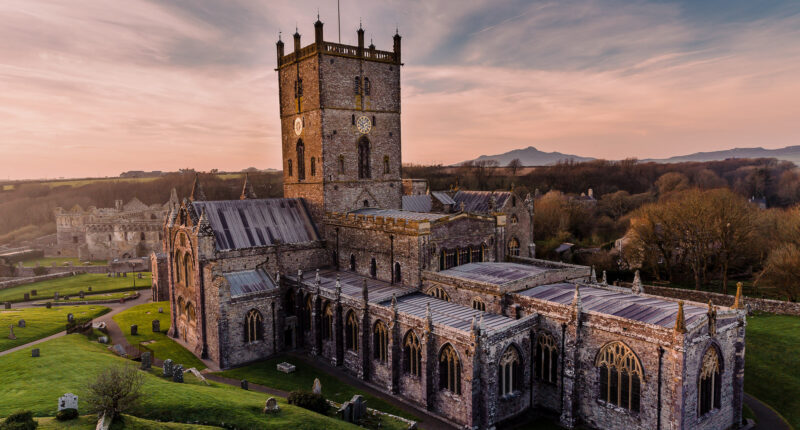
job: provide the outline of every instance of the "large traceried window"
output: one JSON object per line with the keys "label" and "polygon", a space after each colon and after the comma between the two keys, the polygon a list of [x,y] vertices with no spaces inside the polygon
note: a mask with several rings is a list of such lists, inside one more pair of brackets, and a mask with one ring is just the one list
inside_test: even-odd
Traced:
{"label": "large traceried window", "polygon": [[439,353],[439,388],[442,390],[447,390],[457,395],[461,395],[461,365],[456,350],[450,344],[446,344]]}
{"label": "large traceried window", "polygon": [[471,262],[482,262],[483,260],[483,255],[482,248],[479,246],[471,246],[470,248],[471,258]]}
{"label": "large traceried window", "polygon": [[605,345],[601,350],[596,359],[596,366],[599,370],[600,399],[612,404],[635,412],[639,412],[640,402],[641,381],[643,376],[642,368],[638,359],[631,349],[622,342],[616,341]]}
{"label": "large traceried window", "polygon": [[418,338],[413,331],[409,330],[404,339],[403,345],[404,357],[403,355],[404,363],[404,371],[409,374],[419,377],[421,374],[421,346]]}
{"label": "large traceried window", "polygon": [[359,348],[358,336],[359,328],[357,317],[354,311],[349,311],[347,315],[346,321],[345,336],[345,343],[346,349],[356,352],[358,352]]}
{"label": "large traceried window", "polygon": [[371,178],[370,159],[370,142],[366,137],[362,137],[358,143],[358,175],[359,179],[366,179]]}
{"label": "large traceried window", "polygon": [[450,249],[442,249],[440,253],[440,270],[446,270],[456,266],[457,264],[457,255],[456,250]]}
{"label": "large traceried window", "polygon": [[310,331],[313,323],[313,301],[311,295],[309,294],[304,304],[303,309],[303,331],[306,332]]}
{"label": "large traceried window", "polygon": [[548,383],[557,384],[558,352],[557,345],[554,337],[545,333],[541,333],[538,337],[535,350],[534,364],[535,366],[535,377],[540,380]]}
{"label": "large traceried window", "polygon": [[432,288],[428,293],[429,295],[437,298],[443,300],[450,302],[451,300],[449,296],[445,290],[440,287],[435,287],[437,288]]}
{"label": "large traceried window", "polygon": [[298,180],[305,180],[305,161],[304,148],[304,144],[302,140],[298,140],[296,147],[297,168]]}
{"label": "large traceried window", "polygon": [[383,363],[387,362],[388,352],[388,330],[386,326],[382,321],[378,321],[375,325],[373,331],[373,357]]}
{"label": "large traceried window", "polygon": [[721,366],[719,354],[716,348],[712,346],[708,348],[703,357],[698,384],[698,416],[704,415],[712,410],[720,408],[721,392]]}
{"label": "large traceried window", "polygon": [[244,331],[246,343],[254,343],[252,342],[263,340],[263,320],[260,312],[252,308],[247,314],[245,320],[245,329]]}
{"label": "large traceried window", "polygon": [[486,311],[486,306],[482,299],[478,297],[474,297],[472,301],[472,308],[479,311],[484,312]]}
{"label": "large traceried window", "polygon": [[323,312],[322,337],[327,340],[332,338],[333,328],[333,322],[334,320],[332,307],[329,303],[325,305]]}
{"label": "large traceried window", "polygon": [[523,375],[522,374],[521,357],[517,348],[512,345],[508,347],[501,357],[498,368],[499,378],[499,392],[501,396],[511,394],[515,391],[521,391]]}
{"label": "large traceried window", "polygon": [[468,248],[459,248],[458,251],[458,264],[461,265],[470,263],[471,256],[470,249]]}

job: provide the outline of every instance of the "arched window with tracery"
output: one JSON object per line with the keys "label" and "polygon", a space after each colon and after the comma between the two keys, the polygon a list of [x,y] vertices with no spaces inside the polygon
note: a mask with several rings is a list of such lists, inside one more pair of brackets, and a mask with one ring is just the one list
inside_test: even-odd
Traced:
{"label": "arched window with tracery", "polygon": [[364,81],[364,95],[369,96],[371,92],[371,83],[369,78],[365,76]]}
{"label": "arched window with tracery", "polygon": [[190,324],[194,324],[196,320],[196,313],[194,305],[189,300],[186,305],[186,310],[187,320]]}
{"label": "arched window with tracery", "polygon": [[309,294],[304,304],[303,309],[303,331],[306,332],[310,331],[313,323],[313,301],[311,295]]}
{"label": "arched window with tracery", "polygon": [[721,363],[719,353],[715,347],[711,345],[706,352],[703,357],[698,384],[698,416],[704,415],[712,410],[720,408],[721,402]]}
{"label": "arched window with tracery", "polygon": [[441,350],[439,354],[439,388],[443,390],[447,390],[457,395],[461,394],[461,365],[456,350],[450,344],[446,344]]}
{"label": "arched window with tracery", "polygon": [[183,278],[186,286],[189,286],[193,284],[192,280],[193,278],[193,272],[191,255],[187,253],[184,256],[184,262],[183,266],[184,274]]}
{"label": "arched window with tracery", "polygon": [[458,265],[461,265],[470,263],[470,257],[471,257],[469,248],[459,248],[458,251]]}
{"label": "arched window with tracery", "polygon": [[356,314],[352,310],[347,313],[345,332],[345,343],[346,349],[357,352],[359,348],[358,335],[359,326]]}
{"label": "arched window with tracery", "polygon": [[558,351],[556,341],[554,337],[545,333],[540,333],[537,339],[534,358],[535,376],[538,380],[553,384],[557,384]]}
{"label": "arched window with tracery", "polygon": [[482,250],[480,246],[470,246],[471,259],[469,260],[472,262],[482,262],[483,256]]}
{"label": "arched window with tracery", "polygon": [[387,362],[388,352],[388,330],[386,326],[382,321],[378,321],[374,326],[373,333],[373,357],[383,363]]}
{"label": "arched window with tracery", "polygon": [[183,282],[183,277],[182,279],[183,271],[182,267],[183,263],[183,257],[182,252],[176,251],[174,258],[173,270],[175,278],[176,283],[179,283]]}
{"label": "arched window with tracery", "polygon": [[403,351],[404,371],[409,374],[418,377],[421,375],[421,347],[419,339],[413,331],[409,330],[407,334],[405,335],[403,343]]}
{"label": "arched window with tracery", "polygon": [[515,238],[513,238],[509,240],[508,245],[508,255],[511,256],[519,256],[520,254],[520,246],[519,241]]}
{"label": "arched window with tracery", "polygon": [[251,343],[257,341],[263,340],[263,321],[261,313],[253,308],[247,314],[245,320],[245,328],[244,332],[245,336],[245,343]]}
{"label": "arched window with tracery", "polygon": [[304,148],[304,144],[301,139],[297,141],[296,147],[297,169],[298,176],[298,180],[305,180],[305,165]]}
{"label": "arched window with tracery", "polygon": [[451,301],[449,296],[445,290],[440,287],[436,287],[429,290],[428,294],[436,298],[450,302]]}
{"label": "arched window with tracery", "polygon": [[486,311],[486,306],[482,299],[475,297],[472,301],[472,308],[479,311],[484,312]]}
{"label": "arched window with tracery", "polygon": [[521,356],[517,348],[511,345],[505,351],[501,357],[498,367],[499,377],[499,392],[501,396],[511,394],[515,391],[521,391],[522,384],[521,361]]}
{"label": "arched window with tracery", "polygon": [[359,179],[366,179],[371,178],[370,161],[370,142],[366,137],[362,137],[358,143],[358,175]]}
{"label": "arched window with tracery", "polygon": [[333,325],[334,319],[332,306],[329,303],[324,306],[323,312],[322,337],[327,340],[332,338],[333,329]]}
{"label": "arched window with tracery", "polygon": [[622,342],[616,341],[605,345],[600,351],[596,360],[596,366],[599,370],[600,391],[599,396],[601,400],[622,408],[637,412],[639,412],[641,384],[643,373],[640,361],[629,347]]}

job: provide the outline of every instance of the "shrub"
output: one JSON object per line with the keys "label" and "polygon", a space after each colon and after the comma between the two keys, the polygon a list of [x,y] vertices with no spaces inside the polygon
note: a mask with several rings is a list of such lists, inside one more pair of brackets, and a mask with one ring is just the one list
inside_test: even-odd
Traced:
{"label": "shrub", "polygon": [[133,365],[116,365],[107,368],[100,372],[94,380],[90,381],[87,387],[88,395],[88,403],[94,412],[103,413],[109,416],[117,416],[127,409],[136,405],[141,395],[141,388],[144,382],[144,376]]}
{"label": "shrub", "polygon": [[33,418],[33,413],[30,411],[19,411],[6,418],[2,425],[0,425],[0,429],[7,430],[32,430],[37,428],[38,424]]}
{"label": "shrub", "polygon": [[328,410],[330,406],[325,398],[321,394],[317,394],[301,390],[295,390],[290,393],[287,399],[288,403],[297,406],[322,414],[327,414]]}
{"label": "shrub", "polygon": [[45,275],[48,274],[48,270],[46,267],[42,266],[36,266],[38,267],[34,267],[33,270],[34,275],[39,276]]}
{"label": "shrub", "polygon": [[78,413],[77,409],[71,408],[66,408],[58,411],[56,415],[56,419],[60,421],[66,421],[74,419],[78,417]]}

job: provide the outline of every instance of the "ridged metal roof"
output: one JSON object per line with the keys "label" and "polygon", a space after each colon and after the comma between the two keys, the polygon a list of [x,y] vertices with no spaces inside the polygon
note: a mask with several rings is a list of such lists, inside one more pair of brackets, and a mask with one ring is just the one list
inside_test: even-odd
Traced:
{"label": "ridged metal roof", "polygon": [[490,283],[500,285],[519,280],[546,272],[550,269],[537,266],[516,263],[496,262],[481,262],[479,263],[471,263],[458,266],[439,272],[440,275],[451,276],[474,281]]}
{"label": "ridged metal roof", "polygon": [[500,315],[479,311],[470,307],[446,301],[420,293],[414,293],[397,299],[398,312],[413,315],[417,317],[426,318],[426,304],[430,304],[432,319],[434,323],[444,325],[459,330],[466,331],[470,330],[473,316],[478,322],[483,315],[483,329],[493,330],[502,328],[514,323],[514,319]]}
{"label": "ridged metal roof", "polygon": [[[674,327],[676,320],[678,308],[678,302],[655,297],[644,296],[588,286],[579,286],[583,310],[596,312],[642,322],[668,327]],[[535,287],[518,294],[561,304],[572,304],[576,285],[567,283],[554,284]],[[688,324],[706,316],[707,308],[687,303],[684,306],[685,321]]]}
{"label": "ridged metal roof", "polygon": [[436,192],[431,192],[431,195],[445,205],[452,205],[456,204],[455,200],[448,195],[447,193],[439,191],[434,191]]}
{"label": "ridged metal roof", "polygon": [[319,240],[317,231],[301,199],[277,198],[275,199],[257,199],[214,201],[196,201],[192,203],[198,216],[205,210],[216,240],[217,250],[230,250],[282,244],[290,244],[305,243]]}
{"label": "ridged metal roof", "polygon": [[350,212],[358,215],[377,216],[388,218],[400,219],[414,221],[433,221],[448,216],[444,214],[423,213],[407,211],[403,210],[391,209],[363,208]]}
{"label": "ridged metal roof", "polygon": [[231,297],[238,297],[249,294],[254,293],[273,290],[277,288],[273,280],[267,273],[260,269],[248,270],[225,273],[223,275],[228,282],[230,286]]}
{"label": "ridged metal roof", "polygon": [[431,199],[429,195],[406,195],[402,197],[402,208],[404,211],[419,212],[430,212],[432,208],[432,203]]}
{"label": "ridged metal roof", "polygon": [[[340,282],[342,290],[342,295],[354,298],[362,298],[362,289],[364,280],[367,280],[368,298],[370,303],[378,303],[390,301],[393,293],[399,297],[414,292],[416,288],[391,283],[359,275],[355,272],[326,269],[320,271],[320,289],[335,292],[335,286],[338,274]],[[316,271],[308,271],[303,273],[303,284],[309,287],[315,286]],[[288,279],[296,280],[296,274],[286,275]]]}
{"label": "ridged metal roof", "polygon": [[496,199],[496,210],[502,208],[506,202],[511,196],[511,192],[505,191],[497,191],[493,192],[487,191],[458,191],[453,198],[455,202],[455,207],[458,211],[462,202],[464,203],[464,209],[466,212],[481,213],[489,213],[491,196],[494,195]]}

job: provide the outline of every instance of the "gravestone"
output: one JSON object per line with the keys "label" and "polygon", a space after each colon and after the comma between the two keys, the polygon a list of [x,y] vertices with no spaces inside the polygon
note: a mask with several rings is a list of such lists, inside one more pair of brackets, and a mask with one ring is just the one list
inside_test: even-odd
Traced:
{"label": "gravestone", "polygon": [[78,396],[71,393],[67,393],[59,398],[58,405],[58,411],[66,409],[73,409],[78,410]]}
{"label": "gravestone", "polygon": [[123,272],[123,277],[127,277],[127,272]]}
{"label": "gravestone", "polygon": [[138,325],[131,325],[130,328],[130,335],[134,336],[138,334]]}
{"label": "gravestone", "polygon": [[294,372],[296,368],[296,366],[286,362],[282,362],[277,365],[277,370],[287,374],[290,373]]}
{"label": "gravestone", "polygon": [[316,394],[320,394],[322,393],[322,389],[320,380],[317,378],[315,378],[312,388],[312,393]]}
{"label": "gravestone", "polygon": [[127,356],[127,353],[124,346],[121,344],[116,344],[111,347],[111,348],[113,352],[120,356]]}
{"label": "gravestone", "polygon": [[102,336],[98,337],[98,342],[103,344],[107,344],[108,342],[108,337],[106,336]]}
{"label": "gravestone", "polygon": [[247,390],[248,390],[248,385],[249,387],[248,381],[243,379],[240,384],[242,389]]}
{"label": "gravestone", "polygon": [[153,333],[157,333],[160,332],[160,320],[156,319],[155,318],[152,322],[152,331]]}
{"label": "gravestone", "polygon": [[70,296],[69,295],[65,295],[63,298],[64,301],[66,301],[70,300]]}
{"label": "gravestone", "polygon": [[137,277],[138,279],[142,279],[143,278],[142,273],[137,273]]}
{"label": "gravestone", "polygon": [[57,266],[56,262],[52,262],[51,265],[51,267],[57,267]]}
{"label": "gravestone", "polygon": [[40,350],[39,348],[36,348],[32,349],[32,357],[40,357]]}
{"label": "gravestone", "polygon": [[163,307],[159,307],[158,309],[158,313],[163,313]]}
{"label": "gravestone", "polygon": [[152,364],[151,354],[148,350],[142,354],[141,359],[141,369],[144,370],[148,370],[150,369]]}
{"label": "gravestone", "polygon": [[47,309],[51,309],[52,307],[52,303],[50,302],[46,302],[45,306]]}
{"label": "gravestone", "polygon": [[12,323],[10,326],[10,333],[8,337],[8,339],[12,340],[16,340],[17,338],[14,333],[13,328],[14,327]]}
{"label": "gravestone", "polygon": [[9,302],[5,302],[4,305],[4,309],[9,310],[7,309],[11,309],[11,303]]}
{"label": "gravestone", "polygon": [[18,327],[21,328],[25,328],[26,326],[26,321],[24,319],[20,319],[18,322]]}
{"label": "gravestone", "polygon": [[359,423],[366,412],[366,402],[362,395],[354,395],[350,402],[352,405],[352,422]]}
{"label": "gravestone", "polygon": [[92,288],[93,287],[89,286],[87,287],[87,291],[92,292]]}
{"label": "gravestone", "polygon": [[107,275],[108,278],[111,278],[112,276],[111,272],[108,272]]}
{"label": "gravestone", "polygon": [[163,363],[163,376],[168,377],[172,377],[173,373],[173,361],[170,359],[166,359]]}
{"label": "gravestone", "polygon": [[72,322],[74,321],[74,317],[72,313],[68,313],[67,316],[67,320],[68,322]]}
{"label": "gravestone", "polygon": [[183,373],[183,366],[179,364],[173,368],[173,382],[179,383],[183,383],[184,382]]}
{"label": "gravestone", "polygon": [[265,414],[272,413],[279,411],[279,407],[275,398],[271,397],[269,398],[268,398],[265,404],[264,412]]}
{"label": "gravestone", "polygon": [[54,292],[53,300],[54,298],[54,300],[58,300],[59,298],[59,294],[58,292]]}
{"label": "gravestone", "polygon": [[85,294],[83,290],[79,291],[79,297],[80,299],[84,299]]}
{"label": "gravestone", "polygon": [[31,297],[32,296],[37,296],[38,293],[36,289],[32,290],[30,292]]}
{"label": "gravestone", "polygon": [[342,406],[338,409],[337,414],[341,420],[353,423],[352,411],[353,412],[352,402],[351,404],[349,401],[342,404]]}
{"label": "gravestone", "polygon": [[30,300],[30,296],[29,293],[24,293],[24,301],[26,301]]}

